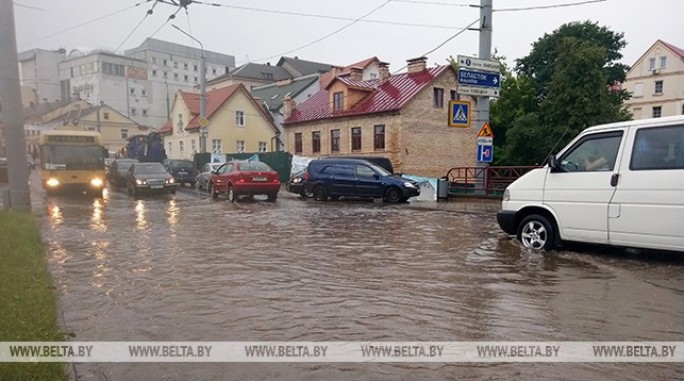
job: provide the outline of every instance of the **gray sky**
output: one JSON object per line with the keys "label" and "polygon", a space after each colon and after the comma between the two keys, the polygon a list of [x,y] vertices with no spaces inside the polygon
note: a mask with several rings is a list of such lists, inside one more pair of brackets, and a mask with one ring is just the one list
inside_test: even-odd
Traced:
{"label": "gray sky", "polygon": [[[171,27],[172,22],[202,41],[205,49],[234,55],[238,66],[246,62],[274,63],[283,55],[337,65],[346,65],[374,56],[389,63],[392,71],[403,68],[406,59],[420,56],[434,49],[479,18],[479,9],[468,5],[479,5],[479,0],[351,0],[345,2],[314,0],[206,0],[222,7],[191,3],[187,13],[182,10],[175,19],[165,24],[166,20],[178,8],[167,4],[157,4],[152,15],[146,16],[153,3],[146,0],[15,0],[15,17],[19,52],[35,48],[50,49],[65,48],[122,50],[138,46],[147,36],[197,47],[195,42]],[[534,41],[568,22],[591,20],[616,32],[623,32],[628,45],[623,51],[623,64],[632,65],[658,38],[684,49],[684,0],[609,0],[598,2],[587,0],[493,0],[493,47],[510,62],[528,54]],[[445,64],[450,55],[478,55],[478,32],[464,31],[428,56],[430,64]],[[587,3],[582,5],[515,11],[506,11],[512,8],[527,8],[571,3]]]}

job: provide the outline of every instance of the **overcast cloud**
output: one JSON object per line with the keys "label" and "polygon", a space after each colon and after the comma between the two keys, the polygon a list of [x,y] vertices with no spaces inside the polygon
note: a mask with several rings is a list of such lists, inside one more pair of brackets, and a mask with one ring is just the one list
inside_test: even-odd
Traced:
{"label": "overcast cloud", "polygon": [[[209,0],[220,7],[196,3],[179,12],[174,20],[165,22],[178,7],[161,3],[157,4],[152,15],[146,16],[154,1],[141,0],[15,0],[15,17],[19,52],[35,48],[50,49],[90,49],[123,50],[136,47],[148,37],[199,47],[195,42],[171,27],[172,22],[202,41],[205,49],[235,55],[237,65],[247,62],[274,63],[283,55],[337,65],[346,65],[373,56],[390,63],[391,71],[403,68],[406,59],[420,56],[435,48],[479,18],[479,9],[468,5],[479,5],[479,0],[350,0],[345,2],[313,0]],[[658,38],[684,49],[684,0],[609,0],[597,2],[582,0],[494,0],[493,47],[510,62],[528,54],[534,41],[568,22],[591,20],[616,32],[623,32],[628,45],[623,51],[625,65],[632,65]],[[450,55],[478,55],[478,32],[465,31],[428,56],[430,64],[444,64]],[[570,3],[587,3],[582,5],[515,11],[506,9],[537,7]],[[367,17],[357,22],[353,21],[369,13]]]}

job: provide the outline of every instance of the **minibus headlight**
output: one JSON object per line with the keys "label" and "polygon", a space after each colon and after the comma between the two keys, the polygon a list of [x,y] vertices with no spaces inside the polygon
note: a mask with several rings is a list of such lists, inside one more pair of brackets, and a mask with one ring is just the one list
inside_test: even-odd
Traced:
{"label": "minibus headlight", "polygon": [[502,199],[504,201],[509,201],[510,199],[510,192],[508,188],[504,191]]}
{"label": "minibus headlight", "polygon": [[51,178],[47,180],[46,184],[51,187],[56,187],[60,185],[60,182],[55,178]]}
{"label": "minibus headlight", "polygon": [[97,178],[93,178],[90,182],[90,185],[98,188],[103,186],[103,182],[101,179]]}

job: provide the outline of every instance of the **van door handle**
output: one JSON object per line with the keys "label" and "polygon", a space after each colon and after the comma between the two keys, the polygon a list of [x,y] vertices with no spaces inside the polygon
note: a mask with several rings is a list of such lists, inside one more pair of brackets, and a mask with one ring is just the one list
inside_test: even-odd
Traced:
{"label": "van door handle", "polygon": [[620,174],[616,173],[612,175],[610,183],[612,187],[613,186],[614,187],[618,185],[619,175]]}

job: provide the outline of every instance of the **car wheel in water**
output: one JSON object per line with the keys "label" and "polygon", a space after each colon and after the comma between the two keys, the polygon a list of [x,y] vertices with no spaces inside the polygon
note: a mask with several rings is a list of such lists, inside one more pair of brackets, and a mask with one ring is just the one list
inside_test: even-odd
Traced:
{"label": "car wheel in water", "polygon": [[277,193],[267,194],[267,200],[270,202],[275,202],[277,199],[278,194]]}
{"label": "car wheel in water", "polygon": [[212,198],[214,199],[218,199],[219,195],[219,193],[215,191],[213,191],[212,194]]}
{"label": "car wheel in water", "polygon": [[236,202],[237,200],[237,196],[235,192],[234,191],[232,186],[229,186],[227,191],[227,195],[228,199],[232,202]]}
{"label": "car wheel in water", "polygon": [[402,193],[400,189],[394,186],[389,188],[385,191],[384,198],[385,202],[395,203],[399,203],[402,199]]}
{"label": "car wheel in water", "polygon": [[316,186],[313,190],[313,198],[318,201],[326,201],[328,197],[328,193],[326,189],[322,186]]}
{"label": "car wheel in water", "polygon": [[189,185],[190,183],[190,187],[195,188],[196,183],[194,182],[190,182]]}
{"label": "car wheel in water", "polygon": [[553,226],[546,217],[534,214],[523,219],[519,226],[517,237],[523,245],[524,247],[536,250],[551,250],[555,244],[555,231]]}

